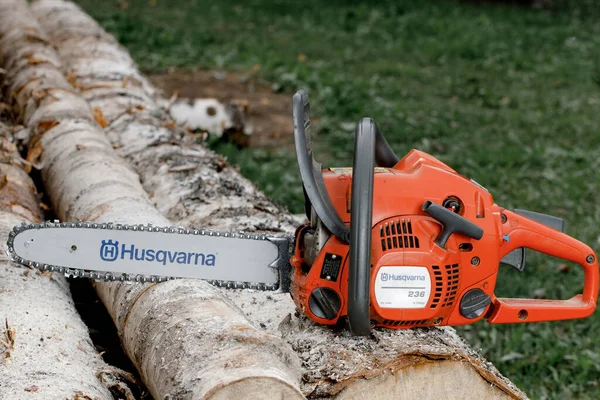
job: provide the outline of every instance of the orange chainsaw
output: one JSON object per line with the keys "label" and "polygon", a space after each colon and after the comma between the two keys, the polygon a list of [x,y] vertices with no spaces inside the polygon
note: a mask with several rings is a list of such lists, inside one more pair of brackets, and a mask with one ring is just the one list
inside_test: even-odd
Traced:
{"label": "orange chainsaw", "polygon": [[[483,186],[461,175],[429,154],[414,149],[399,160],[371,118],[363,118],[356,127],[353,168],[331,168],[323,170],[313,157],[310,132],[310,108],[307,94],[299,91],[292,100],[296,151],[305,194],[305,210],[309,222],[298,227],[292,238],[182,228],[83,222],[50,222],[16,226],[8,237],[8,255],[18,263],[71,276],[110,280],[160,281],[176,277],[199,278],[223,287],[289,291],[297,307],[317,323],[333,325],[346,320],[353,334],[368,335],[372,327],[399,329],[420,326],[465,325],[485,318],[492,323],[514,323],[573,319],[587,317],[595,311],[599,276],[597,256],[589,246],[563,233],[563,221],[556,217],[524,210],[507,210],[495,204],[491,195]],[[525,247],[579,264],[584,270],[584,291],[568,300],[512,299],[495,297],[494,291],[500,263],[507,264],[522,272],[525,265]]]}

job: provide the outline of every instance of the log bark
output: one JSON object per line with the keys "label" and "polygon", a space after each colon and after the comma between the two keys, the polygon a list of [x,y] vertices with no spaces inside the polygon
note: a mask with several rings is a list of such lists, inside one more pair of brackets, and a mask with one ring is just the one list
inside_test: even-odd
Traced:
{"label": "log bark", "polygon": [[[187,227],[208,227],[226,230],[291,234],[297,223],[289,213],[274,204],[245,179],[221,157],[201,146],[192,144],[174,125],[164,107],[165,100],[156,97],[156,92],[147,88],[151,85],[136,71],[132,69],[137,86],[124,89],[119,82],[130,82],[125,76],[107,83],[106,70],[123,70],[117,64],[123,60],[130,60],[125,51],[88,16],[74,4],[60,0],[42,0],[34,3],[33,8],[64,60],[69,76],[82,77],[80,82],[75,77],[75,84],[94,109],[99,109],[107,122],[105,130],[113,145],[140,175],[144,187],[159,210],[172,221]],[[280,336],[292,345],[302,363],[302,391],[308,398],[395,398],[417,393],[424,398],[527,398],[516,387],[463,341],[452,328],[428,328],[399,331],[376,330],[370,338],[358,338],[316,324],[297,314],[288,295],[245,291],[225,292],[240,307],[253,322],[272,334]],[[105,56],[102,70],[81,60]],[[137,107],[133,113],[124,101],[119,109],[114,103],[125,95]]]}
{"label": "log bark", "polygon": [[114,378],[121,372],[104,363],[91,341],[87,328],[77,312],[70,294],[68,283],[64,277],[37,271],[14,264],[5,257],[6,240],[12,227],[23,222],[40,222],[43,217],[34,183],[23,168],[24,163],[14,144],[14,135],[19,129],[0,120],[0,239],[0,329],[0,399],[12,400],[29,399],[76,399],[112,399],[111,391],[127,396],[131,394],[128,388]]}
{"label": "log bark", "polygon": [[[210,398],[264,398],[272,395],[282,398],[302,398],[299,388],[299,362],[289,345],[275,335],[255,328],[233,303],[223,298],[212,286],[197,280],[177,280],[161,284],[97,283],[97,289],[118,327],[124,349],[139,370],[153,396],[158,399]],[[112,221],[126,223],[151,223],[158,226],[171,225],[154,207],[140,184],[138,176],[114,151],[101,128],[102,120],[76,92],[60,71],[60,59],[53,50],[24,1],[2,0],[0,4],[5,25],[0,25],[0,30],[4,30],[2,45],[3,53],[2,66],[7,72],[7,91],[14,100],[19,117],[33,134],[29,141],[29,159],[40,162],[42,178],[57,215],[64,220]],[[103,78],[109,80],[122,72],[110,70]],[[145,96],[143,84],[135,86]]]}

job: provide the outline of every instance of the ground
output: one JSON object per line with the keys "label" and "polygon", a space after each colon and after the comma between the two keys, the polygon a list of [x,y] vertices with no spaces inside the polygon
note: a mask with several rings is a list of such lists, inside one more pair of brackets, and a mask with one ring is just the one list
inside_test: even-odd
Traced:
{"label": "ground", "polygon": [[248,104],[248,121],[252,131],[249,147],[268,148],[275,148],[280,146],[293,147],[293,125],[290,118],[292,103],[291,98],[288,94],[274,93],[270,86],[259,82],[258,83],[254,73],[240,73],[223,71],[187,70],[170,69],[165,72],[150,75],[152,83],[163,91],[164,95],[168,98],[175,95],[179,98],[193,99],[198,98],[215,98],[223,102],[235,100]]}
{"label": "ground", "polygon": [[[150,75],[171,69],[228,71],[234,77],[248,76],[259,85],[289,99],[298,88],[308,90],[313,108],[315,155],[324,165],[347,166],[352,162],[354,124],[365,115],[375,118],[393,148],[401,155],[413,147],[426,151],[490,189],[497,203],[508,208],[523,208],[559,216],[566,219],[566,232],[600,250],[600,211],[597,200],[600,189],[600,21],[595,1],[570,2],[566,0],[544,1],[551,9],[490,2],[383,0],[376,3],[364,0],[297,1],[269,0],[241,1],[109,0],[105,1],[79,0],[80,4],[129,50],[140,67]],[[459,329],[462,335],[522,389],[535,399],[600,398],[600,357],[596,337],[600,329],[600,312],[584,320],[518,325],[490,325],[483,322]],[[263,190],[296,213],[302,210],[303,196],[293,150],[287,146],[241,149],[226,143],[212,143],[213,148],[223,153]],[[508,297],[569,298],[583,289],[582,269],[555,259],[531,256],[523,274],[501,267],[496,293]]]}

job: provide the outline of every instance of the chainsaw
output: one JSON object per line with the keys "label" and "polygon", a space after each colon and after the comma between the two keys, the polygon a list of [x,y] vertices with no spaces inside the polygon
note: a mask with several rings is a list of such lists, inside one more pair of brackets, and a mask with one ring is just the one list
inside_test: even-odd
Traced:
{"label": "chainsaw", "polygon": [[[9,234],[7,253],[13,261],[28,266],[69,276],[116,281],[158,282],[175,278],[199,278],[221,287],[287,291],[299,309],[317,323],[332,325],[346,323],[353,334],[368,335],[373,327],[400,329],[421,326],[463,325],[486,319],[491,323],[514,323],[573,319],[587,317],[595,311],[599,276],[597,257],[590,247],[563,233],[563,222],[560,218],[525,210],[508,210],[495,204],[491,194],[480,184],[463,176],[431,155],[414,149],[399,160],[372,119],[362,118],[355,130],[353,168],[323,168],[313,157],[310,127],[310,107],[307,94],[301,90],[293,97],[293,118],[296,153],[304,190],[306,222],[297,228],[292,238],[187,228],[81,222],[49,222],[16,226]],[[497,298],[494,291],[500,264],[506,264],[522,272],[525,266],[525,247],[579,264],[584,270],[583,292],[567,300]]]}

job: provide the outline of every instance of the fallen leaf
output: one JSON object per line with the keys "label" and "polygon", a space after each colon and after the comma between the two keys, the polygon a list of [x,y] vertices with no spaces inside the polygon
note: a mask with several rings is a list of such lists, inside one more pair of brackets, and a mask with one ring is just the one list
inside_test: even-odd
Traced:
{"label": "fallen leaf", "polygon": [[26,58],[29,64],[35,65],[45,63],[48,61],[46,60],[45,60],[33,57],[34,56],[29,56]]}
{"label": "fallen leaf", "polygon": [[25,391],[30,392],[37,392],[39,391],[39,387],[37,385],[33,385],[29,387],[24,389]]}
{"label": "fallen leaf", "polygon": [[42,148],[41,144],[31,147],[28,151],[27,155],[26,160],[29,163],[25,165],[24,169],[25,169],[27,173],[30,173],[33,164],[37,164],[42,153]]}
{"label": "fallen leaf", "polygon": [[93,112],[94,118],[99,125],[103,128],[107,128],[108,122],[103,114],[102,110],[101,109],[96,107],[97,108],[93,108]]}
{"label": "fallen leaf", "polygon": [[76,81],[77,75],[74,71],[70,71],[66,76],[67,80],[73,87],[78,88]]}
{"label": "fallen leaf", "polygon": [[51,129],[59,124],[59,121],[53,120],[45,120],[38,122],[35,127],[35,134],[38,135],[42,134]]}
{"label": "fallen leaf", "polygon": [[176,123],[173,121],[164,121],[160,123],[162,126],[168,129],[175,129],[176,127]]}

